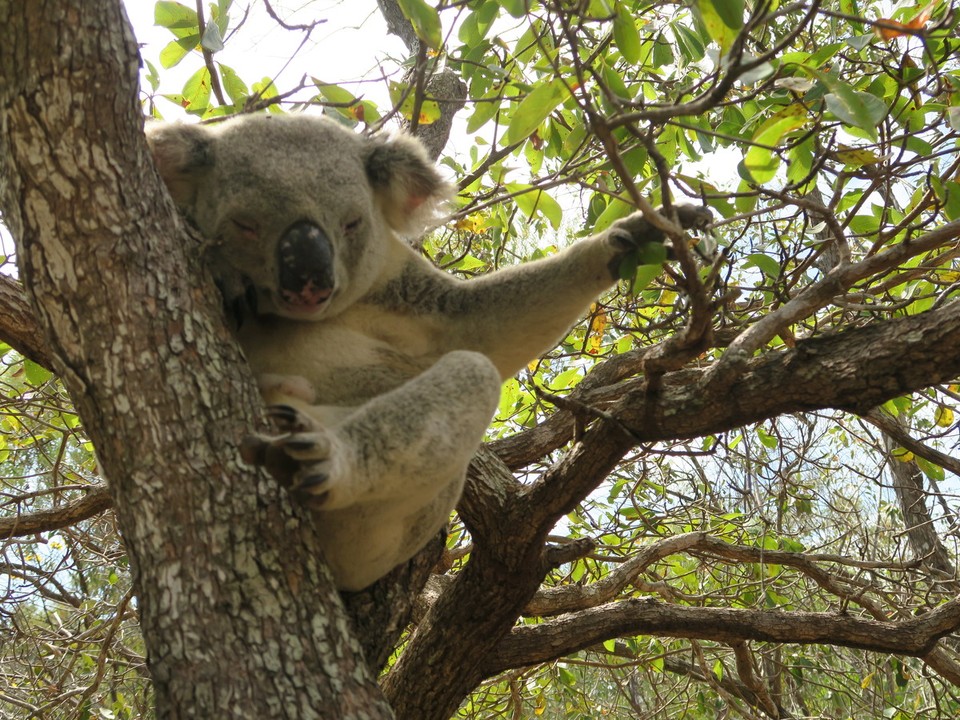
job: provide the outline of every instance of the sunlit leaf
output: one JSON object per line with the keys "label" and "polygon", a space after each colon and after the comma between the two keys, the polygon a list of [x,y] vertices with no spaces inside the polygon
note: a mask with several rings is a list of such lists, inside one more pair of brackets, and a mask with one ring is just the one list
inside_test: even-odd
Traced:
{"label": "sunlit leaf", "polygon": [[945,478],[945,473],[944,468],[939,465],[933,463],[920,456],[915,456],[914,461],[926,477],[936,482],[942,482]]}
{"label": "sunlit leaf", "polygon": [[423,0],[397,0],[404,15],[411,23],[418,37],[430,47],[439,50],[442,44],[442,28],[438,12]]}
{"label": "sunlit leaf", "polygon": [[943,427],[949,427],[953,425],[954,421],[954,413],[951,408],[943,406],[938,406],[934,412],[934,420],[937,425]]}
{"label": "sunlit leaf", "polygon": [[[409,91],[409,86],[391,80],[388,87],[391,100],[405,119],[412,120],[415,109],[415,94]],[[424,100],[419,107],[418,125],[430,125],[441,117],[441,109],[438,103],[432,100]]]}
{"label": "sunlit leaf", "polygon": [[206,110],[209,105],[211,93],[210,72],[204,65],[187,80],[182,91],[183,98],[185,103],[184,107],[192,114],[201,114]]}
{"label": "sunlit leaf", "polygon": [[174,67],[193,50],[199,46],[200,38],[199,34],[194,34],[172,41],[162,49],[159,55],[160,64],[164,68],[168,69]]}
{"label": "sunlit leaf", "polygon": [[239,104],[249,96],[249,90],[244,82],[231,67],[219,63],[219,68],[223,87],[229,98],[235,104]]}
{"label": "sunlit leaf", "polygon": [[195,28],[199,31],[199,23],[196,10],[176,2],[168,0],[159,0],[154,7],[154,17],[155,25],[173,30],[178,29]]}
{"label": "sunlit leaf", "polygon": [[796,103],[778,112],[760,126],[751,139],[752,145],[747,152],[744,159],[744,165],[752,180],[758,184],[769,182],[775,175],[780,163],[779,157],[771,148],[777,147],[785,135],[805,125],[809,120],[808,111],[803,105]]}

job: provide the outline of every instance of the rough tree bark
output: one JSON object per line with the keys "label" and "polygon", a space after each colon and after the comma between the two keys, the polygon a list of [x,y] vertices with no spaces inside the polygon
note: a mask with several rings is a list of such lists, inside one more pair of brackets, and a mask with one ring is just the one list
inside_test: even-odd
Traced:
{"label": "rough tree bark", "polygon": [[21,275],[62,377],[93,440],[111,492],[131,562],[159,718],[386,718],[392,714],[370,675],[318,553],[308,519],[291,507],[273,481],[240,465],[236,442],[259,418],[259,399],[235,343],[223,325],[215,291],[199,267],[199,248],[176,218],[146,150],[137,98],[138,62],[136,44],[118,0],[0,0],[0,205],[17,241]]}

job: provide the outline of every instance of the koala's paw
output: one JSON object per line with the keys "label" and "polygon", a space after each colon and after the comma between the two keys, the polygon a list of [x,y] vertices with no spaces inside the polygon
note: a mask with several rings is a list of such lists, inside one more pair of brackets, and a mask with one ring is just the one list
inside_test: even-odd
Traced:
{"label": "koala's paw", "polygon": [[[649,223],[642,213],[636,212],[613,223],[609,229],[611,239],[624,250],[635,248],[643,244],[652,242],[663,243],[665,239],[663,232]],[[712,214],[708,207],[689,204],[676,204],[674,208],[681,226],[685,229],[692,230],[704,230],[712,221]]]}
{"label": "koala's paw", "polygon": [[346,483],[345,454],[339,440],[333,432],[323,427],[306,414],[290,406],[276,405],[268,408],[268,415],[282,435],[272,436],[258,434],[246,436],[241,445],[241,457],[249,464],[263,466],[301,502],[314,509],[322,508],[338,497]]}
{"label": "koala's paw", "polygon": [[[664,232],[654,226],[638,212],[612,223],[608,231],[609,240],[614,249],[614,254],[608,265],[611,275],[615,279],[633,280],[639,265],[659,265],[668,260],[676,259],[672,245],[666,242]],[[706,207],[687,204],[674,205],[679,222],[684,229],[693,230],[705,230],[712,221],[711,211]]]}

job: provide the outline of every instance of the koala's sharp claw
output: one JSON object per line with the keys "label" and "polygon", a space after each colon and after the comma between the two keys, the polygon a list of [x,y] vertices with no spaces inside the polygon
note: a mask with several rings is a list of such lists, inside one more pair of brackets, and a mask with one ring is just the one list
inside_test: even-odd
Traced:
{"label": "koala's sharp claw", "polygon": [[327,494],[324,488],[329,481],[329,475],[322,473],[318,473],[301,478],[293,490],[299,496],[307,496],[313,504],[323,500]]}
{"label": "koala's sharp claw", "polygon": [[296,436],[292,436],[283,440],[283,444],[285,448],[298,452],[306,452],[315,448],[317,444],[314,439]]}
{"label": "koala's sharp claw", "polygon": [[329,479],[328,475],[321,473],[317,473],[304,478],[298,486],[298,489],[307,490],[315,488],[327,483]]}
{"label": "koala's sharp claw", "polygon": [[290,405],[272,405],[267,408],[267,415],[273,420],[291,423],[295,422],[299,415],[298,411]]}

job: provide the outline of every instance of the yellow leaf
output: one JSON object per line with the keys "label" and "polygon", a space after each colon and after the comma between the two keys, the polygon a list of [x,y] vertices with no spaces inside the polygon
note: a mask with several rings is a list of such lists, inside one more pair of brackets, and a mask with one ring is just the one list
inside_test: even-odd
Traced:
{"label": "yellow leaf", "polygon": [[934,413],[934,420],[937,425],[943,427],[950,427],[954,421],[954,413],[951,408],[939,406]]}
{"label": "yellow leaf", "polygon": [[545,710],[546,706],[546,700],[545,696],[542,692],[538,697],[536,703],[534,711],[535,715],[539,716],[543,714]]}
{"label": "yellow leaf", "polygon": [[873,678],[875,673],[871,673],[862,679],[861,684],[861,688],[864,689],[868,688],[872,683]]}
{"label": "yellow leaf", "polygon": [[483,216],[479,213],[476,213],[460,218],[454,223],[454,228],[457,230],[466,231],[475,233],[484,228],[485,226],[485,221]]}
{"label": "yellow leaf", "polygon": [[591,317],[586,346],[587,353],[594,355],[599,354],[603,339],[604,331],[608,323],[607,315],[603,310],[599,310]]}
{"label": "yellow leaf", "polygon": [[908,463],[913,461],[915,457],[913,453],[903,448],[897,448],[893,450],[892,455],[898,460],[904,463]]}

